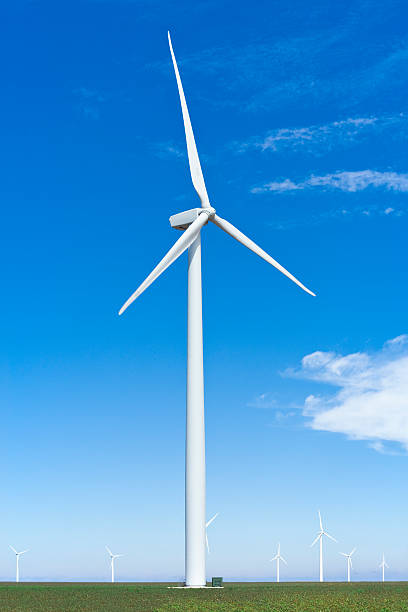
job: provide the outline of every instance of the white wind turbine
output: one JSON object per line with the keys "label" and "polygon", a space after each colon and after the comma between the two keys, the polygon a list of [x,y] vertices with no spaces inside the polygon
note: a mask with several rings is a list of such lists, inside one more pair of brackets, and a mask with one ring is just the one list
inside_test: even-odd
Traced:
{"label": "white wind turbine", "polygon": [[386,581],[385,580],[385,568],[389,568],[388,564],[386,563],[384,553],[383,553],[382,557],[382,561],[379,567],[382,568],[382,582]]}
{"label": "white wind turbine", "polygon": [[30,550],[28,549],[24,550],[20,552],[18,552],[10,545],[9,544],[10,549],[15,553],[16,557],[16,582],[19,582],[19,559],[22,554],[24,554]]}
{"label": "white wind turbine", "polygon": [[347,581],[350,582],[351,580],[351,576],[352,560],[351,558],[354,553],[356,550],[356,548],[352,548],[354,549],[348,554],[340,552],[340,554],[347,558]]}
{"label": "white wind turbine", "polygon": [[276,581],[280,583],[280,561],[283,561],[287,566],[287,563],[285,559],[280,555],[280,543],[278,543],[278,545],[277,554],[269,561],[275,561],[276,559],[277,576]]}
{"label": "white wind turbine", "polygon": [[327,533],[323,528],[320,510],[318,512],[319,518],[320,530],[317,536],[311,545],[312,547],[319,540],[320,556],[320,564],[319,566],[320,570],[320,574],[319,578],[320,582],[323,582],[323,536],[326,536],[335,542],[337,542],[337,540]]}
{"label": "white wind turbine", "polygon": [[119,315],[154,282],[182,253],[188,249],[188,311],[186,428],[185,501],[185,585],[191,587],[202,587],[206,586],[205,555],[205,442],[202,317],[201,250],[201,229],[210,221],[284,274],[310,295],[315,295],[277,262],[251,240],[231,224],[217,215],[215,210],[210,204],[201,168],[183,89],[169,33],[169,43],[180,99],[185,131],[189,164],[192,181],[202,206],[170,216],[170,226],[183,231],[182,235],[159,263],[120,309]]}
{"label": "white wind turbine", "polygon": [[122,554],[113,554],[109,548],[107,547],[109,546],[105,546],[106,549],[110,557],[111,567],[111,580],[112,584],[115,580],[114,577],[114,560],[125,555]]}
{"label": "white wind turbine", "polygon": [[209,542],[208,540],[207,529],[212,522],[216,519],[219,514],[218,511],[213,517],[206,522],[205,529],[206,529],[205,534],[205,538],[208,555],[210,553]]}

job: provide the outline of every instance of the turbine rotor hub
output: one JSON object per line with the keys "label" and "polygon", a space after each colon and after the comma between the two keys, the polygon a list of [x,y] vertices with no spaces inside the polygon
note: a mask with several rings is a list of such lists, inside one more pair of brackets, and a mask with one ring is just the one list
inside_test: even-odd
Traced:
{"label": "turbine rotor hub", "polygon": [[207,214],[208,218],[209,218],[213,217],[216,213],[216,209],[211,206],[204,208],[202,210],[203,213]]}

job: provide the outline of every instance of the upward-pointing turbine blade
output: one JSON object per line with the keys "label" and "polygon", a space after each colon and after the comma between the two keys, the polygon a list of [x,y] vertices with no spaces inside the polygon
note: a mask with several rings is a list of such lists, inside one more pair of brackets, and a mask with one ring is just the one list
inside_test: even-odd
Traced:
{"label": "upward-pointing turbine blade", "polygon": [[229,222],[215,214],[209,219],[216,225],[249,249],[279,270],[281,272],[306,292],[314,297],[316,295],[308,289],[298,280],[282,266],[262,249]]}
{"label": "upward-pointing turbine blade", "polygon": [[17,549],[15,549],[10,545],[9,544],[10,549],[16,554],[17,554],[19,553],[15,550]]}
{"label": "upward-pointing turbine blade", "polygon": [[322,515],[320,514],[320,510],[316,511],[319,513],[320,531],[323,531],[322,519]]}
{"label": "upward-pointing turbine blade", "polygon": [[173,246],[145,280],[139,287],[130,297],[120,309],[119,314],[120,315],[143,293],[145,289],[149,287],[194,241],[202,227],[208,221],[208,215],[202,212],[198,217],[183,233]]}
{"label": "upward-pointing turbine blade", "polygon": [[356,552],[356,548],[353,548],[353,549],[350,554],[350,556],[354,554]]}
{"label": "upward-pointing turbine blade", "polygon": [[206,524],[206,528],[216,519],[219,514],[218,511],[212,518],[208,520]]}
{"label": "upward-pointing turbine blade", "polygon": [[110,549],[106,546],[105,547],[106,549],[109,554],[109,555],[113,557],[113,554]]}
{"label": "upward-pointing turbine blade", "polygon": [[170,33],[168,31],[168,37],[171,55],[177,82],[181,105],[185,131],[189,164],[193,185],[200,199],[202,208],[210,206],[207,192],[198,155],[197,149],[191,123],[186,101],[180,76],[171,41]]}

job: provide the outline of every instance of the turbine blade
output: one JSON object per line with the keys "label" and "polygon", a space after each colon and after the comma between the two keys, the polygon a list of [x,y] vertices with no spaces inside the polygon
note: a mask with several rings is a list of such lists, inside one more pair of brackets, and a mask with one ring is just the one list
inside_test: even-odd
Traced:
{"label": "turbine blade", "polygon": [[324,536],[325,535],[332,540],[337,543],[337,540],[329,534],[326,532],[324,532]]}
{"label": "turbine blade", "polygon": [[281,556],[280,559],[287,565],[288,565],[285,559]]}
{"label": "turbine blade", "polygon": [[262,249],[229,222],[215,214],[209,219],[217,226],[263,259],[276,268],[296,284],[310,295],[315,296],[315,294],[307,288],[282,266]]}
{"label": "turbine blade", "polygon": [[321,535],[321,533],[319,533],[319,534],[315,539],[310,546],[313,547],[318,540],[320,539]]}
{"label": "turbine blade", "polygon": [[320,525],[320,529],[323,533],[323,529],[321,515],[320,510],[318,510],[318,513]]}
{"label": "turbine blade", "polygon": [[145,290],[190,246],[197,236],[203,225],[208,221],[208,214],[201,213],[195,221],[185,230],[181,236],[171,248],[165,256],[138,288],[130,297],[120,309],[119,314],[120,316]]}
{"label": "turbine blade", "polygon": [[108,551],[109,555],[113,556],[113,554],[109,548],[107,547],[109,546],[105,546],[106,550]]}
{"label": "turbine blade", "polygon": [[27,550],[24,550],[17,554],[21,555],[29,551],[29,549],[25,549]]}
{"label": "turbine blade", "polygon": [[349,555],[345,553],[341,552],[338,553],[346,557],[350,556]]}
{"label": "turbine blade", "polygon": [[210,206],[209,200],[205,184],[199,159],[191,123],[186,101],[180,76],[171,41],[170,33],[168,31],[168,38],[172,60],[177,82],[183,117],[186,139],[189,164],[193,185],[200,199],[202,208]]}
{"label": "turbine blade", "polygon": [[352,561],[351,557],[349,557],[349,559],[350,567],[353,568]]}
{"label": "turbine blade", "polygon": [[350,556],[354,554],[355,553],[357,549],[355,548],[354,547],[350,554]]}
{"label": "turbine blade", "polygon": [[210,554],[209,543],[207,533],[205,535],[206,546],[208,554]]}
{"label": "turbine blade", "polygon": [[9,544],[10,549],[16,554],[18,554],[15,548],[10,545]]}
{"label": "turbine blade", "polygon": [[206,528],[216,519],[219,514],[218,511],[208,522],[207,520],[206,527]]}

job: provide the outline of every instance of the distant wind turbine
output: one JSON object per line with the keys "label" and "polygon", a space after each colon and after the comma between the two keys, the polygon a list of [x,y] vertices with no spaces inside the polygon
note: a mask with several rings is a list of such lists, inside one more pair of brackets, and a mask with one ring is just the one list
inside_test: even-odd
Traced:
{"label": "distant wind turbine", "polygon": [[287,563],[285,559],[281,556],[280,551],[280,543],[278,543],[278,545],[277,554],[269,561],[275,561],[276,559],[277,576],[276,581],[280,583],[280,561],[283,561],[287,566]]}
{"label": "distant wind turbine", "polygon": [[386,563],[384,553],[383,553],[382,557],[382,561],[379,567],[382,568],[382,582],[386,581],[385,580],[385,567],[388,568],[389,568],[388,564]]}
{"label": "distant wind turbine", "polygon": [[354,553],[356,550],[356,548],[352,548],[354,549],[348,554],[340,552],[340,554],[346,557],[347,559],[347,581],[350,582],[351,580],[351,574],[352,562],[351,557]]}
{"label": "distant wind turbine", "polygon": [[312,547],[318,541],[319,541],[320,553],[320,582],[323,582],[323,546],[322,542],[323,540],[323,536],[326,536],[335,542],[337,542],[337,540],[327,533],[323,528],[320,510],[318,512],[319,517],[320,529],[320,530],[317,536],[311,545]]}
{"label": "distant wind turbine", "polygon": [[114,578],[114,560],[125,555],[121,554],[113,554],[107,545],[105,548],[109,554],[111,562],[111,581],[112,583],[115,581]]}
{"label": "distant wind turbine", "polygon": [[10,549],[15,553],[16,557],[16,582],[19,582],[19,557],[23,554],[29,551],[29,549],[24,550],[20,552],[18,552],[10,545],[9,544]]}
{"label": "distant wind turbine", "polygon": [[207,550],[208,554],[210,553],[209,542],[208,540],[207,529],[212,522],[216,519],[219,514],[218,511],[212,518],[207,521],[205,527],[206,527],[206,531],[205,536]]}
{"label": "distant wind turbine", "polygon": [[[176,78],[180,100],[185,132],[188,158],[193,186],[200,200],[200,207],[181,212],[170,217],[170,226],[183,232],[168,252],[119,310],[120,315],[171,265],[188,249],[187,364],[185,492],[185,587],[205,587],[206,583],[205,565],[206,561],[205,526],[206,521],[205,460],[204,391],[203,366],[202,293],[201,258],[201,230],[210,222],[222,230],[278,270],[311,296],[315,295],[273,258],[229,222],[219,216],[210,202],[203,176],[188,109],[178,68],[169,33],[168,35],[169,47]],[[253,219],[257,217],[249,210],[247,215]],[[157,231],[152,221],[153,232]],[[162,180],[159,173],[156,180]],[[214,268],[213,272],[216,276],[218,271]],[[145,232],[144,227],[140,231]]]}

